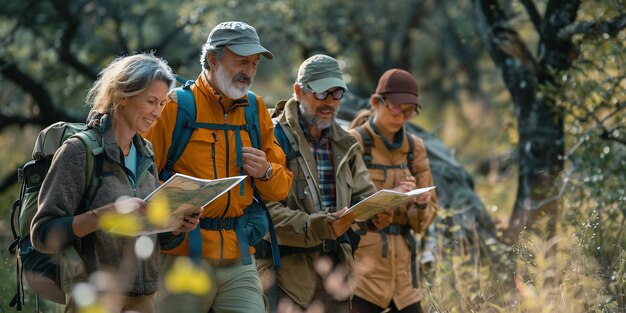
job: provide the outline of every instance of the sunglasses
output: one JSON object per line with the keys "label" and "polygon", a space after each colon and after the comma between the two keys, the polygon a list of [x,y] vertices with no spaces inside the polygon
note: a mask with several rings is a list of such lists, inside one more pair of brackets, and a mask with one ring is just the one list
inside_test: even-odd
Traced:
{"label": "sunglasses", "polygon": [[304,85],[305,89],[307,89],[311,92],[313,93],[314,97],[318,100],[323,100],[327,99],[330,94],[334,100],[338,100],[342,99],[345,93],[345,90],[341,88],[336,89],[332,91],[326,91],[318,93],[313,91],[308,85]]}
{"label": "sunglasses", "polygon": [[388,102],[386,97],[381,96],[379,97],[385,105],[391,112],[396,114],[398,113],[402,113],[404,117],[410,118],[420,114],[421,108],[422,107],[416,104],[402,104],[398,105],[394,104],[389,101]]}

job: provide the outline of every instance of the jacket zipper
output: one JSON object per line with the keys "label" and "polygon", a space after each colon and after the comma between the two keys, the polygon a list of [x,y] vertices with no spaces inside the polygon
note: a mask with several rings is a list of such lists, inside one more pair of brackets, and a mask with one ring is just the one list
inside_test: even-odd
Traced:
{"label": "jacket zipper", "polygon": [[[144,160],[140,165],[141,170],[137,176],[134,182],[131,179],[131,184],[133,187],[133,196],[137,197],[136,190],[137,184],[149,169],[151,165],[145,166],[150,162],[148,162]],[[144,262],[143,260],[139,260],[138,268],[139,274],[140,295],[145,295],[144,269]],[[124,169],[127,170],[125,166],[124,165]]]}
{"label": "jacket zipper", "polygon": [[[226,165],[225,166],[226,170],[225,177],[229,177],[229,159],[228,155],[230,150],[229,145],[228,134],[228,130],[224,130],[225,142],[226,147],[225,148],[226,155],[225,160]],[[220,238],[220,259],[224,259],[224,236],[221,229],[219,230]],[[227,193],[227,199],[226,206],[222,215],[220,219],[224,219],[230,205],[230,197],[231,193],[230,189]],[[224,124],[227,125],[228,115],[226,112],[223,116],[224,118]]]}
{"label": "jacket zipper", "polygon": [[214,132],[212,132],[212,135],[214,139],[214,141],[212,144],[212,150],[211,155],[213,166],[214,175],[214,179],[217,179],[216,161],[215,154],[215,148],[217,140],[217,134]]}
{"label": "jacket zipper", "polygon": [[[128,176],[134,174],[124,166],[120,164],[123,170],[127,174],[126,176],[131,186],[132,190],[132,194],[135,198],[137,196],[136,189],[137,184],[136,183],[145,173],[149,167],[144,166],[145,162],[142,162],[142,167],[143,165],[142,172],[133,180]],[[145,295],[144,273],[143,262],[142,260],[138,260],[139,283],[140,295]]]}

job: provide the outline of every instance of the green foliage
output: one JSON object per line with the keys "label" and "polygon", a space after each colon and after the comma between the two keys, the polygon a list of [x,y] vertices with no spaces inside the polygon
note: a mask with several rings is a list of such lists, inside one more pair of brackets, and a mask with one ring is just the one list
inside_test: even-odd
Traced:
{"label": "green foliage", "polygon": [[624,157],[626,153],[626,75],[623,70],[626,58],[623,52],[625,47],[626,32],[622,31],[613,38],[606,35],[580,37],[580,57],[571,71],[563,74],[561,83],[565,90],[558,102],[559,108],[566,112],[567,123],[565,130],[567,134],[569,150],[566,156],[568,167],[563,176],[563,201],[565,222],[578,230],[577,235],[586,252],[594,256],[599,265],[598,275],[604,279],[608,293],[613,295],[609,302],[624,306],[626,302],[626,292],[623,265],[626,242],[625,238],[626,228],[626,161]]}
{"label": "green foliage", "polygon": [[[46,113],[37,96],[47,96],[53,106],[64,111],[85,114],[83,98],[100,69],[118,55],[154,49],[183,77],[193,80],[199,72],[200,49],[214,24],[229,20],[243,20],[257,28],[263,44],[276,54],[274,61],[263,60],[253,87],[270,104],[289,96],[299,63],[313,53],[327,53],[335,56],[342,62],[351,91],[362,97],[370,96],[379,75],[389,67],[402,67],[415,74],[426,109],[417,121],[455,149],[457,158],[480,173],[481,163],[489,163],[488,170],[476,176],[477,187],[487,207],[501,216],[513,203],[516,170],[513,165],[502,170],[513,157],[511,151],[518,140],[516,123],[510,97],[493,63],[480,44],[474,31],[475,19],[470,1],[401,0],[397,1],[303,0],[223,0],[205,1],[197,0],[99,1],[77,0],[55,5],[59,1],[9,1],[0,8],[0,68],[14,65],[31,79],[26,87],[0,75],[0,115],[35,119]],[[526,238],[515,251],[493,238],[471,242],[459,235],[461,222],[454,220],[455,210],[440,210],[440,221],[436,226],[435,261],[425,272],[423,291],[426,307],[438,312],[539,312],[551,309],[558,311],[615,311],[625,303],[626,278],[625,207],[626,194],[625,107],[626,84],[624,74],[626,33],[622,32],[617,35],[595,34],[575,37],[580,55],[571,70],[560,75],[559,85],[541,91],[555,98],[556,109],[565,111],[566,167],[560,188],[563,217],[558,234],[557,256],[545,256],[553,245],[540,238]],[[6,127],[0,135],[0,177],[11,175],[29,156],[37,129],[26,128]],[[614,0],[583,1],[577,17],[581,21],[601,21],[624,13],[623,4]],[[8,245],[8,208],[18,193],[14,186],[0,195],[0,245]],[[0,276],[0,295],[13,294],[13,260],[3,252]],[[526,17],[521,15],[513,25],[523,37],[534,41]],[[557,293],[572,303],[558,307]],[[505,4],[521,12],[523,6],[516,1]],[[43,87],[43,94],[32,93],[37,84]],[[542,11],[547,1],[536,1]],[[513,269],[515,264],[521,269],[517,276]],[[561,258],[571,255],[577,257],[570,261]],[[0,300],[5,309],[6,296]]]}

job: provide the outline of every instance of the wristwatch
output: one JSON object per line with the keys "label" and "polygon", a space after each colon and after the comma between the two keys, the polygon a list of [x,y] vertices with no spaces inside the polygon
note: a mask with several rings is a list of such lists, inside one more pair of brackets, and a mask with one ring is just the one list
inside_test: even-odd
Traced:
{"label": "wristwatch", "polygon": [[273,174],[273,170],[272,163],[268,162],[269,166],[264,176],[259,179],[263,181],[264,181],[269,179],[272,175]]}

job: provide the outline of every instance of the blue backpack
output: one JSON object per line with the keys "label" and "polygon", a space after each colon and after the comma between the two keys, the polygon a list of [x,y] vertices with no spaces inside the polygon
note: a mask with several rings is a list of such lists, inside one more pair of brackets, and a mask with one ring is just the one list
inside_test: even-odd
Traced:
{"label": "blue backpack", "polygon": [[[243,166],[241,149],[242,145],[240,130],[248,131],[253,148],[261,149],[261,141],[258,116],[258,108],[255,93],[248,91],[248,105],[244,109],[246,125],[235,125],[200,123],[196,122],[196,106],[194,96],[190,88],[194,84],[193,80],[185,81],[179,77],[176,78],[184,85],[175,89],[178,100],[178,108],[176,122],[172,137],[172,143],[168,151],[167,160],[163,170],[158,174],[161,180],[166,181],[173,173],[173,166],[182,154],[195,129],[202,128],[217,130],[235,130],[237,151],[236,162],[238,167],[242,170]],[[197,228],[189,233],[189,256],[196,261],[202,257],[202,244],[200,228],[209,230],[234,229],[237,236],[238,244],[244,265],[252,264],[249,246],[254,246],[261,242],[268,230],[270,235],[272,255],[275,269],[280,267],[280,257],[277,239],[273,223],[268,210],[253,184],[254,196],[252,204],[243,210],[245,214],[237,218],[203,218]],[[243,185],[240,189],[242,195],[244,190]]]}

